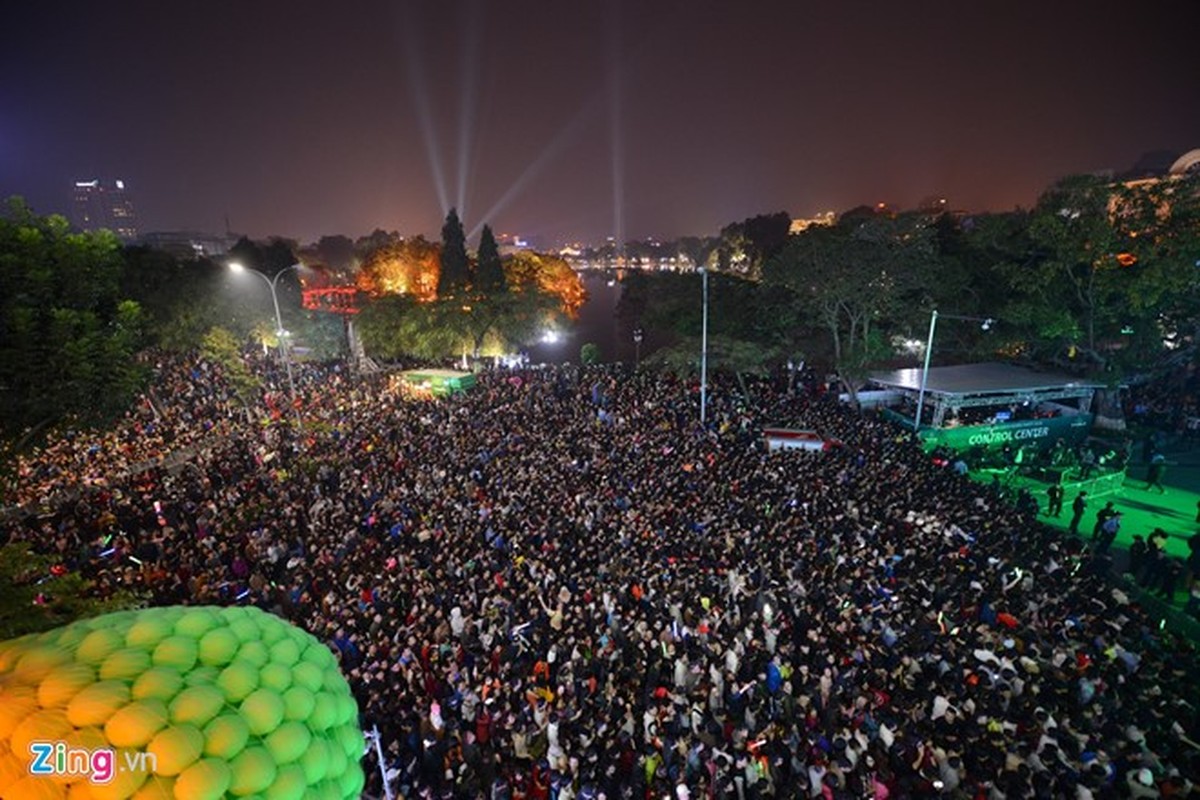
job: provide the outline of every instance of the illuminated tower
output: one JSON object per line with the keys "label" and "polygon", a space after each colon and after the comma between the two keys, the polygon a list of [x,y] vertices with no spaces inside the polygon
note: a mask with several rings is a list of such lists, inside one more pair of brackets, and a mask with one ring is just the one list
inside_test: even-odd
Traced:
{"label": "illuminated tower", "polygon": [[74,224],[82,230],[89,231],[104,229],[110,230],[126,243],[137,238],[136,216],[131,199],[127,194],[124,181],[120,179],[108,182],[95,179],[87,181],[75,181],[73,189]]}

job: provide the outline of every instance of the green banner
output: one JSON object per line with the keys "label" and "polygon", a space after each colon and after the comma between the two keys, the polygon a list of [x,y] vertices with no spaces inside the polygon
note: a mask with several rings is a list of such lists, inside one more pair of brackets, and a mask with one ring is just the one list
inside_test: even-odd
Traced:
{"label": "green banner", "polygon": [[1090,413],[1050,418],[1016,421],[996,424],[938,429],[926,428],[921,431],[922,439],[929,445],[943,446],[958,450],[976,447],[997,448],[1007,444],[1018,446],[1031,444],[1041,446],[1062,438],[1073,444],[1083,441],[1087,437],[1093,419]]}

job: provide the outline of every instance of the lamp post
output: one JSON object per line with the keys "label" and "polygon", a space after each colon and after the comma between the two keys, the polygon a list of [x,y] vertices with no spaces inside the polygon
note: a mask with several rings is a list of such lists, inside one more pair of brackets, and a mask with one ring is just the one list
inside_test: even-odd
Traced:
{"label": "lamp post", "polygon": [[393,794],[388,780],[386,764],[383,751],[380,733],[376,724],[370,731],[364,733],[364,737],[375,750],[379,769],[383,784],[385,800],[393,800]]}
{"label": "lamp post", "polygon": [[917,406],[913,426],[914,432],[919,432],[931,356],[938,315],[938,311],[934,309],[931,313],[930,325],[919,390]]}
{"label": "lamp post", "polygon": [[299,410],[295,408],[296,392],[286,331],[283,326],[280,307],[277,292],[278,281],[286,272],[302,269],[304,264],[296,263],[279,270],[271,279],[257,270],[247,268],[237,262],[230,262],[229,269],[236,274],[248,273],[256,276],[264,281],[269,288],[273,304],[277,325],[276,332],[279,342],[281,357],[284,363],[288,382],[291,402],[299,426],[300,422]]}
{"label": "lamp post", "polygon": [[[919,432],[930,363],[939,312],[935,308],[931,313],[930,325],[919,390],[916,413],[913,424],[913,432]],[[981,329],[988,332],[996,320],[992,318],[984,318],[958,315],[942,314],[947,318],[960,320],[977,321],[981,323]]]}
{"label": "lamp post", "polygon": [[707,386],[708,322],[708,269],[701,265],[700,270],[702,277],[702,351],[701,355],[700,420],[702,427],[706,424]]}
{"label": "lamp post", "polygon": [[640,327],[633,330],[633,340],[635,344],[635,371],[640,368],[640,347],[643,340],[643,331]]}

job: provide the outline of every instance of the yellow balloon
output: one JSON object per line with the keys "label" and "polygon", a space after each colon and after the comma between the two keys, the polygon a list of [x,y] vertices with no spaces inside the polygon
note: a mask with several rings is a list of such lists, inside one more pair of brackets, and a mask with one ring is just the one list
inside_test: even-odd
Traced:
{"label": "yellow balloon", "polygon": [[41,709],[30,714],[15,727],[10,736],[8,744],[14,754],[20,759],[31,754],[29,748],[30,742],[55,742],[62,739],[75,729],[69,720],[65,711],[61,709]]}
{"label": "yellow balloon", "polygon": [[144,672],[151,666],[150,654],[145,650],[134,647],[127,647],[116,651],[105,658],[100,667],[99,676],[102,680],[116,680],[131,681]]}
{"label": "yellow balloon", "polygon": [[39,643],[25,651],[17,661],[12,673],[13,677],[19,682],[25,684],[35,684],[40,681],[56,667],[71,661],[72,657],[68,650],[52,645]]}
{"label": "yellow balloon", "polygon": [[156,774],[164,776],[176,776],[200,758],[203,751],[205,741],[204,736],[199,729],[192,725],[183,724],[171,726],[157,733],[147,746],[147,753],[152,754],[155,760],[154,767]]}
{"label": "yellow balloon", "polygon": [[225,762],[211,758],[204,758],[186,769],[176,780],[174,787],[174,800],[217,800],[225,794],[231,783],[231,769]]}
{"label": "yellow balloon", "polygon": [[204,729],[205,741],[204,754],[227,760],[232,759],[241,752],[248,742],[250,731],[244,719],[238,713],[226,713],[211,721]]}
{"label": "yellow balloon", "polygon": [[198,646],[196,640],[188,637],[177,635],[172,635],[162,640],[154,649],[151,661],[157,666],[165,666],[173,668],[182,673],[189,671],[196,663],[198,655]]}
{"label": "yellow balloon", "polygon": [[98,629],[90,632],[82,639],[75,653],[76,660],[87,664],[100,665],[109,655],[125,646],[124,638],[117,631],[110,629]]}
{"label": "yellow balloon", "polygon": [[67,718],[74,727],[83,727],[91,725],[103,725],[118,710],[130,701],[130,690],[122,681],[106,680],[91,685],[82,690],[71,699],[66,708]]}
{"label": "yellow balloon", "polygon": [[156,733],[166,726],[168,719],[167,706],[160,700],[153,698],[131,702],[114,713],[104,725],[105,734],[109,741],[117,747],[132,748],[142,747],[149,743]]}
{"label": "yellow balloon", "polygon": [[168,667],[153,667],[137,677],[133,683],[131,694],[134,700],[155,698],[169,703],[183,689],[184,681],[179,672]]}

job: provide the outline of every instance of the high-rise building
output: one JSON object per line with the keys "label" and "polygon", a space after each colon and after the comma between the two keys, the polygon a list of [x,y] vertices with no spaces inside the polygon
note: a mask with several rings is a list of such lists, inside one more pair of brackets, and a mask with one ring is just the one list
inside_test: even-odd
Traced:
{"label": "high-rise building", "polygon": [[89,231],[109,229],[123,241],[130,242],[137,238],[137,225],[135,212],[123,180],[117,179],[110,182],[95,179],[86,181],[75,181],[73,188],[74,223],[80,229]]}

